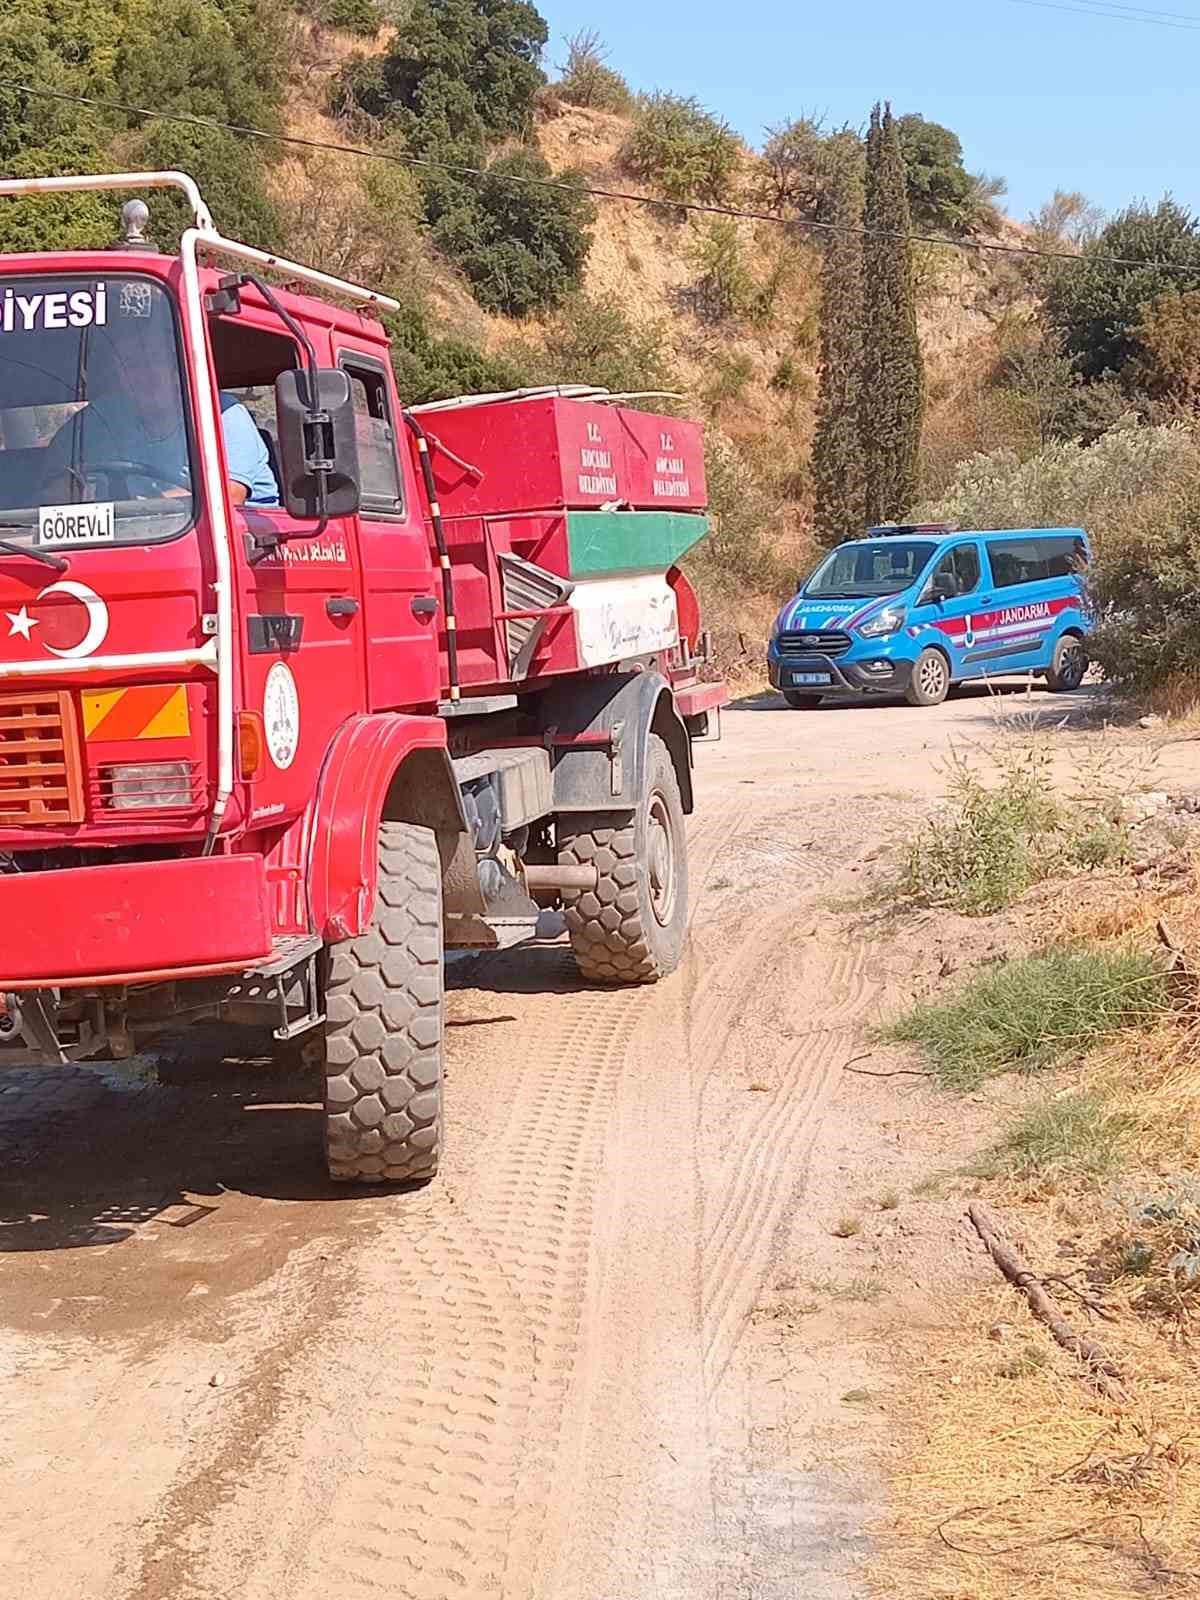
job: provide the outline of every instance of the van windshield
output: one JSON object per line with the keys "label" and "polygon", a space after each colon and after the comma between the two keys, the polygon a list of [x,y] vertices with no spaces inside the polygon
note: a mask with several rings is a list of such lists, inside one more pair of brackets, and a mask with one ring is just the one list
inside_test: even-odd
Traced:
{"label": "van windshield", "polygon": [[875,543],[856,543],[842,546],[830,554],[804,586],[803,592],[808,597],[833,599],[870,598],[898,593],[912,586],[927,564],[936,547],[933,542],[896,539],[886,539]]}
{"label": "van windshield", "polygon": [[0,536],[50,546],[144,543],[174,536],[192,523],[194,506],[180,356],[173,306],[162,286],[144,277],[74,276],[0,279]]}

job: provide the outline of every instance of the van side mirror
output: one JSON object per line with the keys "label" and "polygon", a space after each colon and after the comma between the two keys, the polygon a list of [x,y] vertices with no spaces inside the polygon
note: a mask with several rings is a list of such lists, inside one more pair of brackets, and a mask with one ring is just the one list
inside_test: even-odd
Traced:
{"label": "van side mirror", "polygon": [[315,370],[317,394],[310,395],[311,374],[309,370],[289,370],[280,374],[275,384],[280,465],[283,481],[280,486],[282,502],[291,517],[306,520],[348,516],[358,511],[360,496],[360,473],[356,426],[349,375],[337,368]]}
{"label": "van side mirror", "polygon": [[936,577],[931,580],[926,592],[925,599],[926,603],[943,603],[956,597],[956,589],[947,577]]}

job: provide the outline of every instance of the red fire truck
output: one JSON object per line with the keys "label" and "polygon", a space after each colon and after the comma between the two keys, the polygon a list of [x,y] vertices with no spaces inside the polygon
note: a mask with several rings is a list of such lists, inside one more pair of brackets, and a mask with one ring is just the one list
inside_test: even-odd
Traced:
{"label": "red fire truck", "polygon": [[96,190],[182,190],[193,216],[176,255],[159,254],[144,236],[147,206],[126,201],[121,239],[108,250],[0,257],[0,921],[0,1065],[120,1058],[184,1020],[266,1024],[279,1046],[323,1061],[326,1157],[333,1179],[371,1183],[423,1181],[436,1172],[441,1133],[443,951],[498,949],[530,940],[556,910],[587,982],[653,983],[679,963],[688,919],[684,817],[692,808],[691,745],[727,697],[697,671],[706,651],[694,594],[676,563],[707,531],[701,430],[591,390],[521,392],[405,409],[393,382],[381,295],[221,237],[193,180],[170,172],[0,181],[0,197]]}

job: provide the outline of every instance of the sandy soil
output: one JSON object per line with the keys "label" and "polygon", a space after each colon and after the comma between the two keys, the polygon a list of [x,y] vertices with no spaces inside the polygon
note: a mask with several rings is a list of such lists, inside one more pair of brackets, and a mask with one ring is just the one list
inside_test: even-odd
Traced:
{"label": "sandy soil", "polygon": [[[939,1286],[972,1270],[961,1238],[942,1246],[935,1201],[870,1210],[882,1173],[923,1176],[931,1149],[969,1139],[970,1107],[952,1128],[921,1088],[845,1075],[872,1020],[929,956],[875,937],[843,912],[882,846],[916,824],[941,787],[938,762],[955,739],[986,744],[998,735],[987,697],[964,696],[933,712],[894,707],[790,713],[768,696],[729,711],[722,741],[697,748],[698,807],[691,831],[694,931],[684,970],[657,989],[610,993],[581,988],[565,949],[552,945],[455,967],[450,1010],[450,1152],[443,1179],[421,1194],[347,1195],[321,1182],[311,1084],[262,1068],[199,1067],[171,1086],[107,1068],[0,1076],[0,1563],[26,1600],[331,1600],[494,1596],[524,1600],[779,1600],[787,1595],[853,1596],[876,1493],[869,1464],[880,1417],[870,1400],[889,1326],[938,1316]],[[855,1206],[871,1213],[860,1237],[833,1239],[834,1219]],[[1030,703],[1054,723],[1067,705],[1042,693]],[[1154,781],[1170,786],[1170,750]]]}

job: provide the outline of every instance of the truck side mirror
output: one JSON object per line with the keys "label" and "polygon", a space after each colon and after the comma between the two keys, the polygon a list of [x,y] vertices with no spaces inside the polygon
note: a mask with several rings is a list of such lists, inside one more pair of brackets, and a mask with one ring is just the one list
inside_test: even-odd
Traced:
{"label": "truck side mirror", "polygon": [[290,516],[304,520],[349,516],[358,510],[360,498],[360,473],[357,438],[350,380],[344,370],[316,369],[316,395],[310,395],[310,370],[287,370],[275,380],[279,453],[282,477],[281,498]]}

